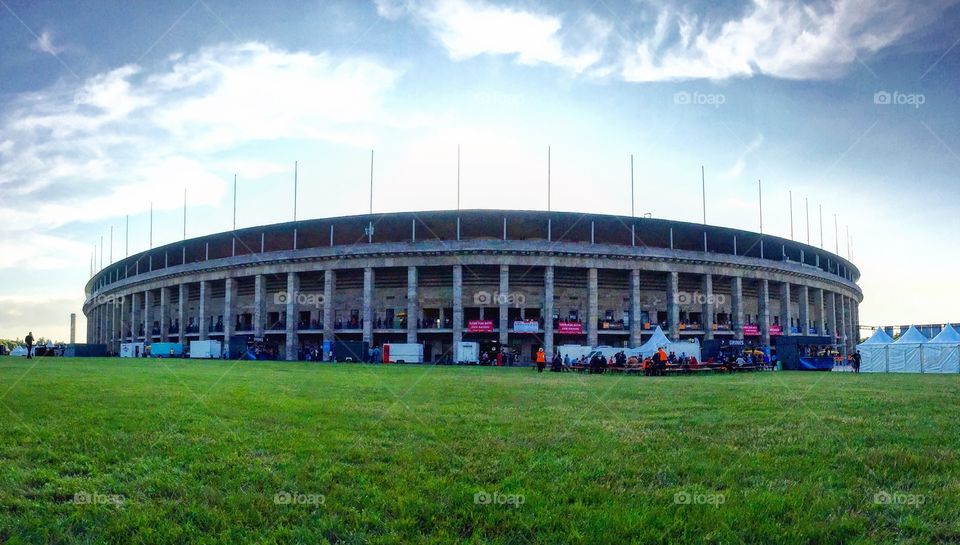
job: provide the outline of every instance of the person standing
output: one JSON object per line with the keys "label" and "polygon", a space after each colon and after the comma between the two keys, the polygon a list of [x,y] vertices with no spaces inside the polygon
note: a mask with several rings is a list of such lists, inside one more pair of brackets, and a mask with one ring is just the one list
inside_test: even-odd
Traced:
{"label": "person standing", "polygon": [[542,373],[545,367],[545,352],[543,348],[540,348],[536,355],[536,364],[538,373]]}
{"label": "person standing", "polygon": [[25,342],[27,350],[27,359],[32,359],[34,339],[32,332],[28,332],[28,334],[25,338]]}
{"label": "person standing", "polygon": [[859,373],[861,364],[861,355],[858,349],[852,357],[852,364],[854,373]]}

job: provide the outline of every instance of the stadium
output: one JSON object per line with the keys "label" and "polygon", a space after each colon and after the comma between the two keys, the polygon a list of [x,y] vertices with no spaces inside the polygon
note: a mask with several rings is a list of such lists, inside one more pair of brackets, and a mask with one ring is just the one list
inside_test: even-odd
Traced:
{"label": "stadium", "polygon": [[488,210],[453,210],[348,216],[260,226],[189,239],[130,256],[97,272],[86,285],[87,343],[106,345],[108,353],[118,354],[121,343],[222,340],[225,348],[256,339],[277,359],[298,360],[305,348],[335,341],[363,341],[372,346],[391,342],[424,344],[424,361],[459,360],[458,342],[478,341],[486,352],[507,349],[520,361],[529,361],[541,346],[549,354],[560,344],[640,346],[659,325],[672,340],[734,340],[765,347],[790,336],[817,335],[830,338],[840,351],[850,351],[858,340],[859,270],[846,259],[817,247],[769,235],[721,227],[660,219],[559,212]]}

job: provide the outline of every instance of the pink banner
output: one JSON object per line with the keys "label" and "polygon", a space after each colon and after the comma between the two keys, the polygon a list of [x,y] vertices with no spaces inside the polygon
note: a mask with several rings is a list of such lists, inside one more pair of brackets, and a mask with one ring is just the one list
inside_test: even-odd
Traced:
{"label": "pink banner", "polygon": [[566,322],[560,321],[558,325],[558,333],[568,335],[579,335],[583,333],[583,327],[582,323],[576,322]]}
{"label": "pink banner", "polygon": [[469,320],[468,323],[467,331],[473,333],[490,333],[494,331],[494,326],[492,320]]}

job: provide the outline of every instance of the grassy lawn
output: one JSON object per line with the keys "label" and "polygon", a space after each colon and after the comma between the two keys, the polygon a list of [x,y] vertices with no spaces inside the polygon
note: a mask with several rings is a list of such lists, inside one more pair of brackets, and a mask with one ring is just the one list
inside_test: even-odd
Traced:
{"label": "grassy lawn", "polygon": [[960,376],[773,373],[656,378],[537,373],[525,369],[342,365],[262,362],[213,362],[0,358],[0,543],[781,543],[954,543],[960,541]]}

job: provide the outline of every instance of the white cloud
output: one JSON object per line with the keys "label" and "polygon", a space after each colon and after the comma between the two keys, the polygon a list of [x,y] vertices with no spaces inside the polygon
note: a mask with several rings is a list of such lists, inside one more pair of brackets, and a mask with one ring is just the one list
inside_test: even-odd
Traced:
{"label": "white cloud", "polygon": [[646,82],[745,77],[761,74],[788,79],[821,79],[837,77],[869,55],[891,45],[924,25],[955,1],[943,2],[934,9],[920,9],[905,0],[862,2],[855,0],[832,0],[811,4],[787,0],[756,0],[734,16],[706,18],[670,3],[649,7],[632,5],[630,10],[615,5],[608,9],[593,8],[594,12],[554,14],[500,6],[480,0],[376,0],[379,15],[393,20],[406,15],[426,26],[456,61],[484,54],[513,56],[520,64],[548,64],[600,79],[615,74],[627,82]]}
{"label": "white cloud", "polygon": [[48,30],[43,30],[40,35],[30,46],[32,50],[49,53],[55,55],[64,51],[64,48],[57,46],[53,43],[53,34]]}
{"label": "white cloud", "polygon": [[[609,24],[590,14],[582,19],[582,31],[577,33],[585,39],[575,40],[578,36],[569,36],[561,17],[498,6],[480,0],[437,0],[421,2],[411,1],[399,3],[380,0],[376,3],[381,16],[394,19],[406,13],[427,26],[453,59],[461,60],[485,54],[514,56],[520,64],[529,65],[546,64],[558,66],[580,73],[596,64],[602,56],[604,43],[611,29]],[[568,45],[572,41],[582,42],[574,46]]]}
{"label": "white cloud", "polygon": [[[91,77],[76,87],[60,87],[23,96],[0,123],[0,154],[9,159],[0,164],[0,189],[7,198],[0,202],[0,230],[11,231],[54,228],[76,221],[89,221],[147,210],[151,199],[158,211],[180,207],[182,194],[170,187],[189,187],[191,204],[217,204],[226,190],[226,180],[205,165],[223,165],[222,156],[210,157],[248,143],[281,139],[322,140],[368,145],[373,138],[371,128],[382,117],[384,99],[401,73],[363,58],[337,62],[326,54],[291,53],[258,43],[210,47],[193,55],[171,57],[165,69],[151,73],[133,64]],[[264,176],[276,169],[249,157],[246,164],[256,167],[249,177]],[[240,164],[231,169],[243,175]]]}

